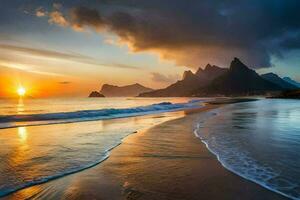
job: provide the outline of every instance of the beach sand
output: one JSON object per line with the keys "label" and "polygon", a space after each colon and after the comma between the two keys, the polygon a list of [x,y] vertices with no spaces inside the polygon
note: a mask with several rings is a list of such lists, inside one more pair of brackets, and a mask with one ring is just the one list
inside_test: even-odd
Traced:
{"label": "beach sand", "polygon": [[150,128],[131,135],[126,138],[121,145],[112,150],[109,158],[102,163],[90,169],[42,184],[34,186],[21,190],[6,197],[3,199],[24,199],[28,198],[39,199],[106,199],[110,200],[119,199],[175,200],[184,199],[190,200],[197,199],[257,199],[285,199],[285,198],[262,187],[256,184],[246,180],[234,174],[223,168],[214,155],[208,151],[204,144],[193,133],[195,122],[200,117],[203,112],[215,108],[221,105],[210,105],[191,112],[187,112],[186,116],[168,121]]}

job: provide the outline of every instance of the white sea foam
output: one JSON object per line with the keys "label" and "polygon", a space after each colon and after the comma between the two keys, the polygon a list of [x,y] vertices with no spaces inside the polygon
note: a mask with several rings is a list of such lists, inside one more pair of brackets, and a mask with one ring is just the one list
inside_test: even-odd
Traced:
{"label": "white sea foam", "polygon": [[41,125],[63,123],[67,123],[84,121],[88,121],[106,119],[120,118],[150,114],[165,112],[176,111],[191,108],[201,107],[200,102],[204,101],[199,99],[195,99],[185,103],[178,103],[164,102],[150,105],[146,106],[142,106],[131,108],[120,108],[118,109],[112,108],[96,110],[85,110],[70,112],[51,113],[39,114],[33,114],[25,115],[27,114],[15,115],[0,115],[0,128],[9,128],[22,126],[37,125]]}
{"label": "white sea foam", "polygon": [[[120,144],[124,138],[142,128],[146,128],[177,116],[163,113],[191,108],[202,107],[201,100],[194,100],[186,103],[176,103],[164,102],[147,106],[141,106],[133,108],[111,109],[92,110],[84,111],[57,113],[36,114],[19,116],[14,115],[1,117],[2,123],[7,122],[10,128],[15,125],[20,127],[23,122],[27,125],[31,125],[74,122],[80,121],[80,123],[61,124],[44,126],[24,127],[0,130],[0,141],[3,141],[0,147],[0,157],[2,162],[0,162],[0,197],[8,195],[8,194],[30,186],[47,182],[51,180],[95,166],[107,158],[111,150]],[[161,113],[158,117],[143,118],[138,120],[131,118],[117,120],[93,121],[100,119],[124,118],[132,116],[143,115],[153,113]]]}
{"label": "white sea foam", "polygon": [[[197,123],[194,133],[218,159],[225,168],[244,178],[252,181],[268,189],[292,199],[300,199],[299,176],[299,171],[297,167],[300,163],[297,155],[300,135],[295,133],[295,127],[299,134],[299,126],[291,126],[290,120],[294,120],[291,115],[300,116],[295,111],[296,104],[289,105],[285,102],[281,103],[286,105],[278,107],[278,102],[272,102],[263,100],[261,103],[254,102],[231,105],[217,111],[211,112],[205,116],[205,119]],[[264,123],[265,117],[268,122]],[[283,107],[287,109],[282,111]],[[296,142],[297,145],[291,145]],[[281,111],[286,113],[280,114]],[[278,123],[279,119],[282,124]]]}

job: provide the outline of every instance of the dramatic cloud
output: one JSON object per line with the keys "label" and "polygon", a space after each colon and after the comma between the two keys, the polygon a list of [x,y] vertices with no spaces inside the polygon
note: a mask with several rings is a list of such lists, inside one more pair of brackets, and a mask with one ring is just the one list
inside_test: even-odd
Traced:
{"label": "dramatic cloud", "polygon": [[95,29],[100,31],[103,27],[104,26],[104,22],[98,11],[94,9],[90,9],[85,7],[79,7],[71,10],[70,15],[70,19],[72,23],[72,27],[76,30],[83,30],[85,26],[86,27],[91,27]]}
{"label": "dramatic cloud", "polygon": [[178,75],[170,75],[166,76],[162,74],[155,72],[154,71],[151,75],[151,80],[155,82],[168,83],[173,83],[180,78]]}
{"label": "dramatic cloud", "polygon": [[220,65],[227,64],[235,56],[239,57],[252,67],[271,67],[270,59],[272,55],[281,56],[284,52],[300,48],[300,13],[298,9],[300,5],[300,1],[294,0],[256,0],[250,1],[230,0],[204,0],[200,1],[192,0],[174,0],[170,1],[162,0],[112,0],[110,1],[91,1],[75,5],[66,3],[67,11],[63,14],[57,10],[51,12],[49,22],[56,23],[61,26],[69,26],[80,32],[86,28],[91,28],[99,32],[104,31],[112,32],[118,36],[121,42],[126,43],[134,52],[147,51],[158,53],[162,58],[174,60],[179,65],[186,65],[194,67],[204,66],[208,62]]}

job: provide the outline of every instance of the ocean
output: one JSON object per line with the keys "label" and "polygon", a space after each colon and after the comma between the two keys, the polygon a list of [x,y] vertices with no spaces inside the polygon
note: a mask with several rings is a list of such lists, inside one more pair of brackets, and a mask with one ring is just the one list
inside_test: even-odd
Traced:
{"label": "ocean", "polygon": [[199,121],[196,128],[195,133],[206,145],[211,152],[215,154],[224,167],[236,174],[242,177],[252,181],[268,189],[293,199],[300,199],[300,100],[262,99],[257,101],[234,104],[228,105],[214,111],[207,113],[204,119]]}
{"label": "ocean", "polygon": [[[0,100],[0,197],[23,188],[42,183],[95,166],[108,158],[111,150],[120,144],[125,137],[138,131],[169,120],[184,116],[184,109],[201,107],[208,99],[185,98],[79,98],[75,99],[34,99],[12,100]],[[195,135],[201,139],[212,153],[216,155],[223,166],[237,175],[254,182],[268,189],[293,199],[300,199],[300,105],[298,100],[260,99],[255,101],[232,104],[201,114],[200,121],[196,123]]]}
{"label": "ocean", "polygon": [[[206,99],[180,98],[75,98],[73,99],[30,99],[8,100],[0,100],[0,197],[21,189],[27,187],[41,183],[89,168],[100,163],[108,157],[110,150],[122,143],[122,139],[129,135],[137,131],[154,125],[183,115],[183,113],[179,114],[171,114],[187,109],[201,107]],[[145,116],[139,118],[134,116]]]}

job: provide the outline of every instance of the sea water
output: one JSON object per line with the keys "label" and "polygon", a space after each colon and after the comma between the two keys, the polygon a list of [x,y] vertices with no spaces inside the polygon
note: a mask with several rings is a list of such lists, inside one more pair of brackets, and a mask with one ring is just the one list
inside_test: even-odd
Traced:
{"label": "sea water", "polygon": [[[0,197],[23,188],[44,182],[86,169],[100,163],[108,157],[110,150],[120,144],[125,137],[141,129],[149,127],[162,122],[180,116],[170,113],[174,111],[179,111],[191,108],[201,107],[202,103],[205,99],[169,98],[103,98],[92,99],[84,98],[82,99],[42,99],[4,100],[0,100]],[[143,115],[145,117],[133,117]]]}
{"label": "sea water", "polygon": [[197,126],[195,133],[218,158],[224,167],[235,173],[264,187],[293,199],[300,199],[300,100],[294,100],[264,99],[258,101],[234,104],[225,106],[219,109],[206,114],[206,118],[200,121]]}
{"label": "sea water", "polygon": [[[180,110],[195,106],[194,103],[200,101],[199,99],[177,98],[76,98],[72,99],[30,99],[8,100],[0,100],[0,128],[8,128],[25,126],[40,125],[64,123],[87,121],[135,116],[168,111]],[[205,99],[200,100],[205,102]]]}

